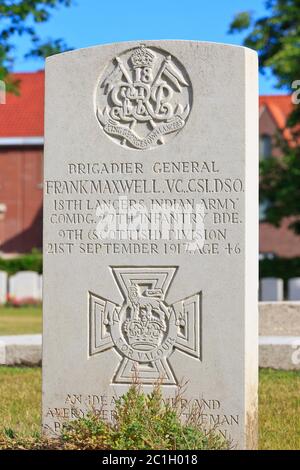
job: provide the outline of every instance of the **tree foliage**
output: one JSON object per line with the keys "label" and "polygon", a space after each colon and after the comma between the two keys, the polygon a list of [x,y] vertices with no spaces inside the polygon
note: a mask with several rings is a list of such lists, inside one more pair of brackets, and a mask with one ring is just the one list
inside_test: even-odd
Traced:
{"label": "tree foliage", "polygon": [[17,92],[17,83],[12,81],[8,76],[13,66],[16,53],[15,41],[16,37],[25,36],[29,37],[31,45],[25,56],[28,57],[45,57],[66,50],[67,46],[62,39],[42,39],[37,32],[37,25],[48,21],[52,11],[61,5],[69,7],[73,0],[20,0],[16,1],[8,0],[0,0],[0,79],[5,80],[8,86],[8,91],[12,91]]}
{"label": "tree foliage", "polygon": [[[242,12],[236,15],[230,26],[229,33],[235,33],[244,31],[248,32],[244,40],[244,45],[258,51],[261,72],[265,73],[266,70],[270,70],[277,80],[277,87],[295,94],[295,87],[300,88],[300,81],[298,84],[294,83],[300,79],[300,0],[268,0],[264,3],[269,14],[256,20],[252,12]],[[298,105],[291,115],[287,125],[292,126],[300,122],[300,110]]]}
{"label": "tree foliage", "polygon": [[266,220],[273,225],[279,227],[282,220],[286,217],[292,218],[289,226],[294,232],[300,234],[300,147],[289,148],[286,143],[282,148],[286,148],[282,158],[270,158],[261,162],[260,169],[261,178],[260,185],[260,199],[267,202],[266,216]]}
{"label": "tree foliage", "polygon": [[[243,12],[236,15],[230,26],[230,33],[248,32],[244,40],[244,45],[258,51],[261,72],[264,73],[268,68],[277,79],[277,87],[294,94],[298,99],[300,95],[300,0],[267,0],[265,4],[267,14],[260,18],[255,18],[253,12]],[[294,137],[293,144],[285,142],[283,135],[277,141],[283,155],[281,159],[271,158],[261,163],[261,200],[269,202],[266,212],[266,220],[274,225],[279,226],[284,217],[293,217],[290,226],[296,233],[300,233],[300,136],[299,132],[300,126],[300,105],[296,103],[287,123]]]}
{"label": "tree foliage", "polygon": [[270,14],[255,20],[252,12],[244,12],[237,14],[230,26],[230,32],[233,33],[251,29],[244,41],[244,45],[258,51],[260,62],[261,71],[264,72],[266,68],[270,69],[278,81],[278,87],[283,87],[289,90],[291,89],[291,83],[296,79],[300,77],[300,0],[269,0],[265,2],[266,9]]}

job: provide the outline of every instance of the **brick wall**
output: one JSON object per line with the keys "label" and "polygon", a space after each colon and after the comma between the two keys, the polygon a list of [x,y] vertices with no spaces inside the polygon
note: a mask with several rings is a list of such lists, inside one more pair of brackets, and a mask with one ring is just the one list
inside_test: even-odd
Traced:
{"label": "brick wall", "polygon": [[[292,219],[283,219],[279,228],[277,228],[269,224],[262,222],[260,224],[259,241],[260,239],[260,253],[273,253],[277,256],[291,258],[296,256],[300,256],[300,237],[294,234],[288,227]],[[260,127],[260,135],[269,135],[273,137],[273,156],[279,158],[281,157],[281,152],[276,146],[276,140],[275,136],[278,128],[271,114],[267,108],[266,108],[261,112],[259,125]]]}
{"label": "brick wall", "polygon": [[6,205],[6,211],[0,221],[0,251],[4,253],[22,253],[30,251],[33,248],[42,248],[42,170],[43,148],[31,147],[21,147],[9,148],[0,148],[0,203]]}

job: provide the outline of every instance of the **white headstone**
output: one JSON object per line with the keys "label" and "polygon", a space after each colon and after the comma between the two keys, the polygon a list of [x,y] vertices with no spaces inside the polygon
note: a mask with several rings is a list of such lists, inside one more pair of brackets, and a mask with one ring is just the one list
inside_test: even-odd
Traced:
{"label": "white headstone", "polygon": [[284,284],[282,279],[272,278],[263,278],[260,282],[261,301],[282,301],[284,297]]}
{"label": "white headstone", "polygon": [[38,286],[39,290],[38,297],[41,302],[43,298],[43,275],[39,275],[39,279]]}
{"label": "white headstone", "polygon": [[258,353],[257,322],[258,262],[258,112],[257,53],[242,47],[187,41],[146,41],[99,46],[54,56],[46,61],[46,120],[44,230],[44,294],[43,419],[44,431],[51,436],[59,433],[63,422],[71,417],[75,405],[82,416],[93,408],[100,408],[103,417],[110,419],[115,398],[125,393],[136,371],[147,393],[160,378],[165,398],[175,397],[178,384],[188,381],[186,398],[203,409],[203,426],[207,430],[217,423],[217,430],[241,448],[254,448],[256,443]]}
{"label": "white headstone", "polygon": [[31,300],[39,300],[39,275],[35,272],[27,271],[23,271],[9,277],[9,291],[10,297],[17,301]]}
{"label": "white headstone", "polygon": [[6,272],[0,271],[0,304],[2,304],[6,303],[7,299],[7,279],[8,277]]}
{"label": "white headstone", "polygon": [[293,278],[289,279],[288,284],[288,300],[300,301],[300,277],[298,278]]}

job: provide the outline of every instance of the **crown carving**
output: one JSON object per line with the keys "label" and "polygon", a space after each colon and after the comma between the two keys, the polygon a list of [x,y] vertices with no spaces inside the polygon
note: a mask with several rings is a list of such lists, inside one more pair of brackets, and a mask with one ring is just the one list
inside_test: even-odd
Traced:
{"label": "crown carving", "polygon": [[163,324],[158,320],[152,319],[150,320],[134,320],[125,322],[124,327],[124,331],[126,332],[128,343],[131,347],[137,350],[144,351],[149,351],[157,347],[161,342],[163,338],[165,329]]}
{"label": "crown carving", "polygon": [[134,52],[131,57],[131,61],[133,65],[134,68],[151,67],[152,67],[155,58],[154,53],[153,55],[149,49],[147,49],[143,44],[141,47],[137,48]]}

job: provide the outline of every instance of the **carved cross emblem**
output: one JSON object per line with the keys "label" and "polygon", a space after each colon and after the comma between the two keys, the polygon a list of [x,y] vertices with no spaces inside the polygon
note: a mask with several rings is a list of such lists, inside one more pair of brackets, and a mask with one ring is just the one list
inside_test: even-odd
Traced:
{"label": "carved cross emblem", "polygon": [[101,79],[97,88],[96,105],[96,114],[99,122],[105,133],[118,143],[126,147],[142,150],[146,150],[164,143],[170,134],[175,134],[184,126],[191,109],[192,90],[191,83],[183,66],[173,57],[160,49],[142,46],[130,50],[115,58],[105,74]]}
{"label": "carved cross emblem", "polygon": [[122,358],[111,383],[131,383],[135,370],[142,383],[151,384],[159,378],[164,385],[175,385],[179,382],[168,358],[177,350],[201,361],[201,293],[196,294],[170,305],[164,300],[177,269],[173,267],[113,267],[111,270],[124,301],[121,306],[89,291],[90,349],[90,355],[92,356],[114,348]]}

